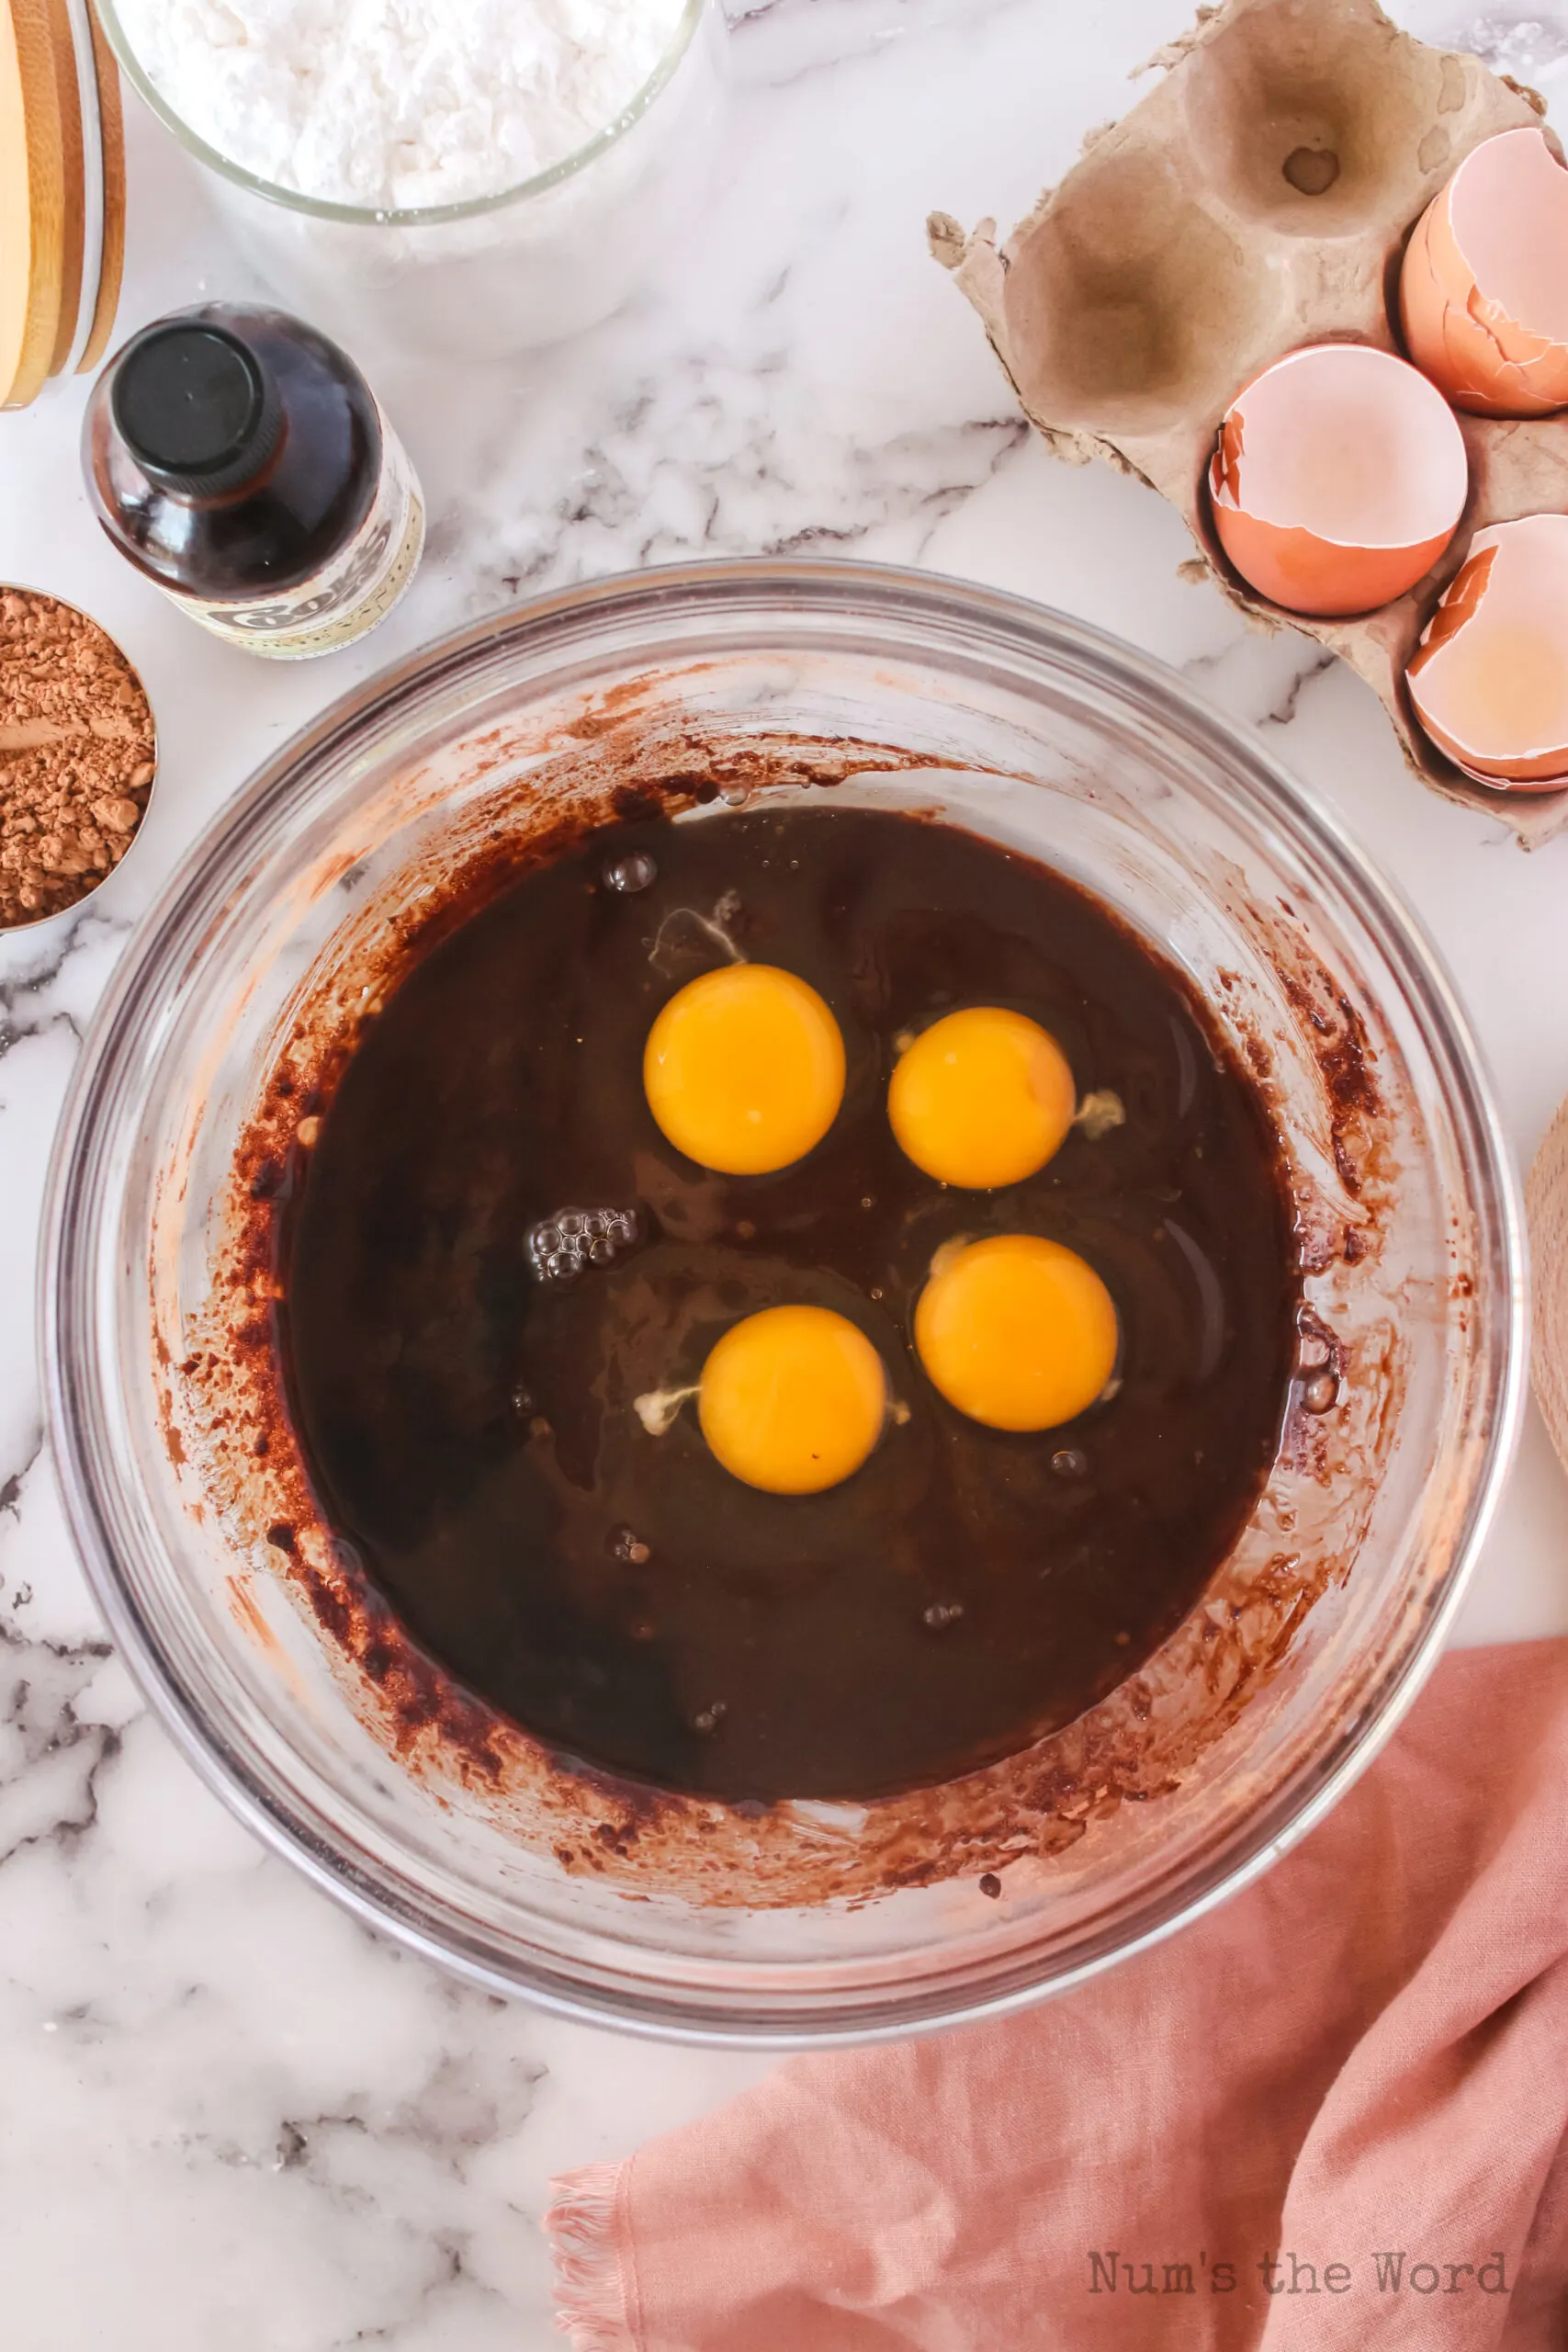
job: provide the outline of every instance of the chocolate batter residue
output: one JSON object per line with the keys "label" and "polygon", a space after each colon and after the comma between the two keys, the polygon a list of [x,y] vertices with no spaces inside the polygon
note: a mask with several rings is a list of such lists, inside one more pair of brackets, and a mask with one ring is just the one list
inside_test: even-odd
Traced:
{"label": "chocolate batter residue", "polygon": [[[593,834],[452,928],[399,984],[355,1051],[285,1199],[277,1333],[295,1422],[325,1517],[418,1641],[475,1692],[566,1755],[660,1786],[750,1799],[867,1796],[953,1779],[1077,1717],[1146,1658],[1184,1618],[1248,1514],[1274,1456],[1293,1359],[1299,1286],[1280,1160],[1257,1095],[1181,978],[1096,901],[1032,862],[948,827],[865,809],[800,809],[622,824]],[[734,953],[796,970],[826,997],[844,1030],[850,1079],[839,1121],[817,1151],[776,1176],[724,1180],[682,1161],[654,1126],[639,1081],[647,1027],[676,987]],[[1066,1429],[1020,1438],[980,1429],[936,1396],[908,1342],[913,1306],[935,1249],[956,1234],[1048,1233],[1086,1255],[1112,1289],[1124,1331],[1120,1392]],[[900,1413],[861,1473],[818,1498],[770,1498],[738,1484],[709,1456],[689,1407],[655,1434],[634,1400],[694,1382],[709,1346],[739,1316],[789,1299],[835,1306],[882,1351]],[[1011,1004],[1048,1026],[1070,1057],[1080,1095],[1114,1095],[1125,1122],[1086,1121],[1037,1178],[996,1195],[946,1192],[901,1157],[884,1109],[897,1038],[957,1004]],[[559,1230],[561,1210],[617,1213],[626,1223]]]}

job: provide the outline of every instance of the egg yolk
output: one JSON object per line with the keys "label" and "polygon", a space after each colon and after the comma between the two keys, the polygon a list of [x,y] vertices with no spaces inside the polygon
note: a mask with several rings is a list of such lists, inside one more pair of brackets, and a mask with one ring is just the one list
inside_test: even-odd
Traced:
{"label": "egg yolk", "polygon": [[1053,1036],[1018,1012],[984,1006],[948,1014],[917,1037],[896,1065],[889,1086],[888,1111],[895,1136],[905,1154],[928,1175],[962,1189],[988,1190],[1023,1181],[1040,1168],[1057,1151],[1076,1115],[1076,1091],[1070,1066]]}
{"label": "egg yolk", "polygon": [[732,1327],[712,1350],[702,1370],[697,1412],[704,1437],[722,1466],[749,1486],[777,1494],[812,1494],[839,1484],[861,1466],[876,1444],[887,1412],[886,1377],[880,1354],[855,1325],[830,1310],[808,1306],[782,1306],[756,1313]]}
{"label": "egg yolk", "polygon": [[845,1055],[839,1025],[821,997],[799,977],[775,967],[745,963],[722,967],[690,982],[664,1006],[649,1035],[644,1057],[644,1086],[654,1118],[670,1142],[702,1167],[727,1174],[759,1174],[787,1167],[818,1144],[837,1115],[844,1090]]}
{"label": "egg yolk", "polygon": [[1033,1236],[1007,1235],[940,1250],[917,1306],[914,1325],[917,1351],[934,1385],[960,1412],[985,1425],[1015,1432],[1045,1430],[1072,1419],[1097,1400],[1111,1379],[1119,1350],[1116,1310],[1103,1283],[1083,1259],[1059,1243]]}

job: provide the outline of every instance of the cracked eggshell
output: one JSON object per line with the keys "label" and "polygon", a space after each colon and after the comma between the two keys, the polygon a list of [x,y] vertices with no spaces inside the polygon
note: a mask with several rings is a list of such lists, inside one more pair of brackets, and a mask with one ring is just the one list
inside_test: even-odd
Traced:
{"label": "cracked eggshell", "polygon": [[1443,554],[1458,525],[1468,492],[1468,458],[1457,420],[1440,393],[1411,365],[1375,347],[1339,343],[1304,346],[1260,372],[1226,410],[1209,469],[1210,506],[1220,544],[1245,581],[1291,613],[1341,616],[1363,614],[1396,599],[1417,583]]}
{"label": "cracked eggshell", "polygon": [[1413,360],[1454,404],[1480,414],[1528,418],[1568,406],[1568,174],[1537,129],[1524,128],[1497,135],[1472,151],[1418,221],[1400,270],[1400,314],[1405,343]]}
{"label": "cracked eggshell", "polygon": [[1406,673],[1412,704],[1426,731],[1466,774],[1494,789],[1539,792],[1561,788],[1568,777],[1568,515],[1546,513],[1477,532],[1467,557],[1425,629]]}
{"label": "cracked eggshell", "polygon": [[1496,134],[1538,127],[1542,103],[1472,58],[1424,44],[1392,23],[1373,0],[1225,0],[1150,62],[1161,77],[1124,119],[1093,136],[1081,160],[1004,242],[990,220],[968,232],[947,213],[929,220],[931,247],[976,310],[1027,415],[1061,458],[1105,461],[1156,488],[1186,519],[1219,592],[1259,627],[1295,626],[1346,660],[1381,697],[1410,766],[1443,795],[1501,816],[1529,846],[1568,824],[1568,794],[1501,795],[1467,776],[1425,733],[1411,708],[1404,672],[1450,574],[1463,561],[1471,531],[1547,509],[1568,509],[1568,412],[1517,423],[1466,413],[1457,420],[1470,456],[1471,497],[1453,540],[1415,588],[1361,616],[1293,615],[1245,582],[1222,546],[1206,492],[1217,429],[1241,386],[1300,345],[1340,339],[1393,351],[1400,266],[1411,232],[1466,157]]}

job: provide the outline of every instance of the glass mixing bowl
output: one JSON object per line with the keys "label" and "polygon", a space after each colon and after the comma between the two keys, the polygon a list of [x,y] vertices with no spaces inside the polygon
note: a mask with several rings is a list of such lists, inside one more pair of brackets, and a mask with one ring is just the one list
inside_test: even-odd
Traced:
{"label": "glass mixing bowl", "polygon": [[[886,2035],[1002,2010],[1073,1982],[1162,1936],[1253,1877],[1326,1811],[1391,1730],[1442,1643],[1511,1451],[1523,1381],[1522,1229],[1509,1163],[1464,1018],[1431,951],[1365,861],[1265,752],[1158,666],[1088,627],[977,586],[850,564],[784,561],[690,567],[577,589],[471,627],[350,695],[266,764],[187,857],[125,955],[84,1054],[55,1158],[42,1298],[50,1408],[69,1521],[115,1639],[179,1745],[243,1819],[361,1917],[495,1990],[650,2032],[791,2045]],[[942,812],[1078,877],[1187,970],[1259,1080],[1287,1150],[1306,1277],[1302,1353],[1275,1472],[1237,1545],[1180,1630],[1120,1691],[1040,1748],[916,1800],[777,1806],[761,1818],[692,1800],[670,1838],[633,1839],[636,1809],[515,1736],[517,1768],[476,1773],[438,1736],[406,1739],[372,1654],[350,1656],[300,1587],[335,1573],[313,1530],[279,1551],[214,1377],[213,1305],[236,1271],[265,1302],[270,1270],[235,1240],[251,1196],[235,1156],[291,1038],[373,1008],[410,910],[439,879],[603,790],[617,762],[738,799],[750,787]]]}

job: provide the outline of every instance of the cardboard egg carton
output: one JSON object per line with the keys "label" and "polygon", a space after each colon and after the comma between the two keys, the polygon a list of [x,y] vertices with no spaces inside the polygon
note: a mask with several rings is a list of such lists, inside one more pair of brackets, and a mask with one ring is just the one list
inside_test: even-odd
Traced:
{"label": "cardboard egg carton", "polygon": [[1325,620],[1289,614],[1255,593],[1228,564],[1213,529],[1203,484],[1218,426],[1229,402],[1260,368],[1303,344],[1346,338],[1395,350],[1399,260],[1419,216],[1468,152],[1495,133],[1539,122],[1543,102],[1472,57],[1439,51],[1402,31],[1370,0],[1227,0],[1153,60],[1163,81],[1122,120],[1091,136],[1081,160],[1000,247],[991,220],[969,235],[947,214],[931,216],[931,245],[976,307],[1026,413],[1057,455],[1075,464],[1099,458],[1157,488],[1189,523],[1205,565],[1231,602],[1265,628],[1289,623],[1340,655],[1371,684],[1388,709],[1410,765],[1438,792],[1498,817],[1532,847],[1568,825],[1568,791],[1506,795],[1472,783],[1426,738],[1409,707],[1403,673],[1426,623],[1479,527],[1534,512],[1568,509],[1568,413],[1527,422],[1459,415],[1471,460],[1470,498],[1451,546],[1415,591],[1363,617]]}

